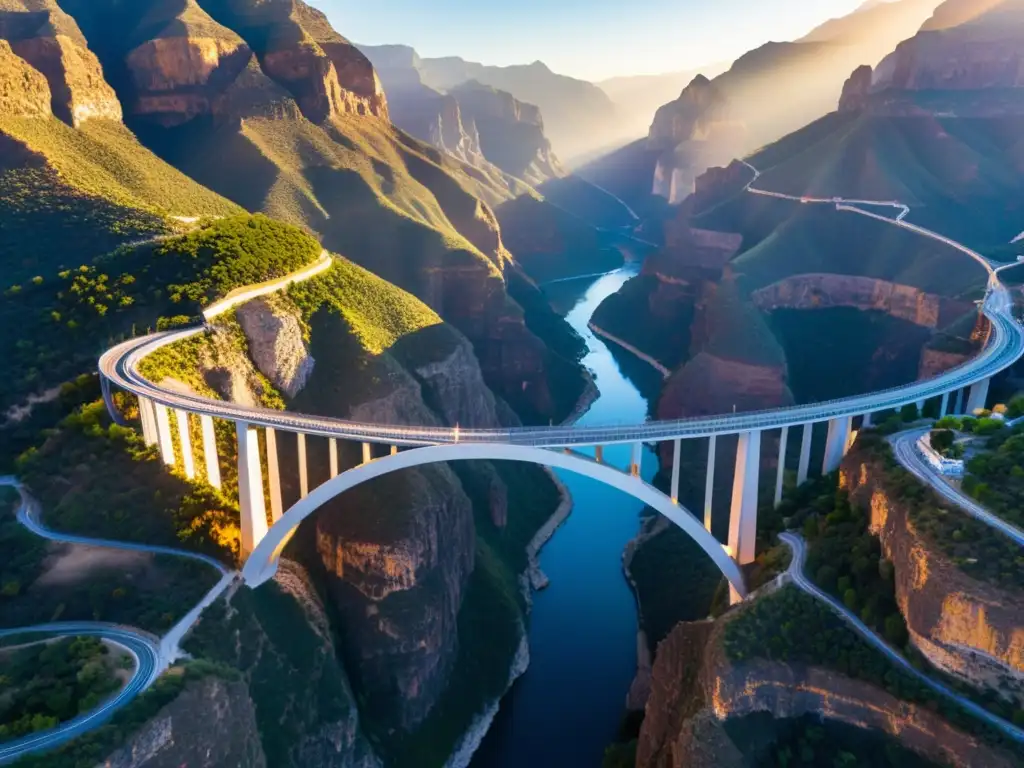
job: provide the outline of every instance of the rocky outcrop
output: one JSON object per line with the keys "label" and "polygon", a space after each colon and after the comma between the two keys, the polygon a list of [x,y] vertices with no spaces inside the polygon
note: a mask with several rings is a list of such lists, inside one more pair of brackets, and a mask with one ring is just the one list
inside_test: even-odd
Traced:
{"label": "rocky outcrop", "polygon": [[125,57],[135,96],[132,112],[165,126],[172,126],[186,122],[199,115],[223,114],[224,95],[248,67],[253,57],[251,50],[237,34],[217,24],[192,0],[183,0],[155,10],[166,15],[164,19],[152,13],[145,17],[144,27],[153,37],[131,49]]}
{"label": "rocky outcrop", "polygon": [[344,653],[356,687],[367,702],[364,711],[376,721],[409,732],[428,715],[446,686],[455,661],[458,645],[457,617],[465,586],[474,565],[475,535],[472,506],[453,473],[444,465],[433,465],[404,475],[400,484],[390,477],[359,487],[326,506],[317,518],[317,549],[327,571],[333,599],[342,616]]}
{"label": "rocky outcrop", "polygon": [[0,114],[16,117],[46,118],[52,116],[49,88],[45,77],[13,52],[9,43],[5,40],[0,39]]}
{"label": "rocky outcrop", "polygon": [[767,313],[780,308],[797,309],[819,309],[837,307],[847,307],[867,311],[879,311],[925,328],[934,329],[944,328],[969,312],[973,305],[969,302],[925,292],[915,287],[867,277],[833,274],[803,274],[790,277],[755,291],[751,296],[755,306]]}
{"label": "rocky outcrop", "polygon": [[969,360],[974,355],[962,353],[947,352],[926,347],[922,350],[917,379],[922,380],[932,378]]}
{"label": "rocky outcrop", "polygon": [[429,399],[437,404],[444,423],[469,428],[494,428],[502,425],[494,395],[487,387],[472,349],[468,344],[461,343],[444,359],[415,366],[414,371]]}
{"label": "rocky outcrop", "polygon": [[543,121],[538,107],[517,100],[509,93],[471,81],[453,88],[449,93],[457,99],[464,125],[479,136],[480,146],[485,157],[503,171],[535,185],[562,176],[564,172],[545,135]]}
{"label": "rocky outcrop", "polygon": [[722,642],[725,625],[738,614],[734,612],[715,622],[680,623],[659,646],[652,672],[652,688],[637,748],[637,768],[707,768],[747,764],[721,725],[726,720],[764,711],[777,718],[797,718],[807,714],[888,733],[904,746],[938,763],[966,768],[978,765],[1010,767],[1013,759],[956,729],[929,708],[901,701],[873,685],[818,667],[763,660],[734,663],[727,658]]}
{"label": "rocky outcrop", "polygon": [[100,63],[87,44],[74,20],[61,9],[55,0],[13,0],[0,9],[0,39],[6,40],[15,54],[44,76],[49,86],[52,113],[71,126],[77,127],[88,119],[108,119],[120,121],[122,114],[121,106],[113,90],[104,78]]}
{"label": "rocky outcrop", "polygon": [[648,146],[657,149],[671,148],[683,142],[707,140],[715,128],[726,119],[730,106],[726,97],[704,75],[698,75],[681,93],[677,100],[661,107],[656,113],[648,134]]}
{"label": "rocky outcrop", "polygon": [[871,89],[873,73],[872,67],[868,65],[862,65],[854,71],[844,85],[840,99],[838,108],[840,112],[858,112],[866,108]]}
{"label": "rocky outcrop", "polygon": [[266,74],[290,91],[309,120],[320,123],[343,114],[388,118],[387,102],[380,81],[368,59],[352,44],[333,30],[323,13],[300,0],[224,0],[216,5],[220,10],[218,20],[239,31],[255,51]]}
{"label": "rocky outcrop", "polygon": [[[131,736],[127,743],[99,764],[103,768],[179,768],[186,765],[201,768],[213,768],[224,766],[266,768],[267,761],[261,744],[254,705],[245,682],[224,680],[218,677],[207,677],[200,680],[188,683],[181,693]],[[180,670],[171,669],[167,674],[180,674]]]}
{"label": "rocky outcrop", "polygon": [[895,566],[897,600],[907,623],[912,643],[936,666],[977,686],[1017,693],[1018,702],[1024,701],[1021,684],[1024,679],[1024,603],[1018,595],[977,580],[967,575],[915,525],[904,505],[893,501],[894,496],[889,492],[884,467],[855,448],[842,464],[841,484],[849,490],[852,500],[870,513],[870,529],[879,536],[886,556]]}
{"label": "rocky outcrop", "polygon": [[286,307],[281,299],[259,298],[240,306],[236,311],[236,316],[248,342],[250,356],[258,369],[275,387],[290,398],[294,398],[305,385],[314,368],[315,362],[306,345],[297,310]]}

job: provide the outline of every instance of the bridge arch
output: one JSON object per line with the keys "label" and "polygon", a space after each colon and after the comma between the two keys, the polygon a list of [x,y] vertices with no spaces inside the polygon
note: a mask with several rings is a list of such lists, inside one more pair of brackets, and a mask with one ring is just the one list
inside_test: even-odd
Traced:
{"label": "bridge arch", "polygon": [[666,495],[637,477],[579,455],[543,448],[506,444],[476,443],[460,443],[415,448],[377,459],[344,472],[320,486],[288,509],[270,529],[246,560],[241,574],[249,586],[255,587],[272,578],[277,569],[279,557],[286,543],[299,524],[324,504],[347,490],[370,480],[403,469],[443,462],[471,460],[520,461],[565,470],[588,477],[626,493],[658,511],[689,535],[707,553],[741,598],[746,597],[747,592],[741,569],[718,540],[686,509],[676,504]]}

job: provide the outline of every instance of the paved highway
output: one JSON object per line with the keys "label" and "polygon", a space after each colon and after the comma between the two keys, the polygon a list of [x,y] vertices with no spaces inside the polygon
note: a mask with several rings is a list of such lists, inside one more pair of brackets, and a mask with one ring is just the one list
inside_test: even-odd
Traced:
{"label": "paved highway", "polygon": [[884,654],[893,662],[935,692],[955,702],[975,716],[983,720],[1016,742],[1024,743],[1024,731],[981,707],[945,685],[934,680],[917,669],[900,653],[886,642],[836,599],[820,589],[806,577],[803,570],[806,559],[806,545],[802,537],[794,533],[782,533],[779,538],[792,550],[793,556],[788,573],[795,585],[826,605],[866,641]]}
{"label": "paved highway", "polygon": [[26,754],[55,748],[103,724],[118,710],[153,683],[161,671],[158,641],[139,630],[97,622],[60,622],[0,631],[0,637],[27,634],[70,637],[89,636],[100,638],[121,647],[133,657],[135,666],[132,677],[118,693],[93,710],[78,716],[47,731],[31,734],[15,740],[0,743],[0,764],[10,762]]}
{"label": "paved highway", "polygon": [[24,634],[43,634],[51,636],[97,636],[125,648],[135,658],[136,666],[133,676],[120,692],[96,709],[50,730],[0,744],[0,764],[12,761],[28,753],[52,749],[104,723],[114,712],[150,686],[169,665],[182,656],[178,644],[205,608],[220,596],[238,575],[211,557],[178,549],[70,535],[51,530],[41,523],[38,503],[13,476],[0,476],[0,486],[13,487],[20,493],[21,501],[17,514],[18,521],[36,535],[57,542],[119,549],[182,557],[204,563],[221,573],[220,580],[189,613],[184,616],[162,639],[137,629],[98,622],[63,622],[0,630],[0,637]]}
{"label": "paved highway", "polygon": [[[218,418],[247,421],[253,425],[332,438],[400,445],[427,445],[466,442],[503,443],[554,448],[702,437],[785,427],[898,408],[976,383],[1010,367],[1024,354],[1024,332],[1013,316],[1011,296],[998,280],[998,272],[984,257],[954,240],[903,220],[908,207],[896,201],[847,200],[842,198],[804,198],[753,188],[761,173],[747,162],[754,174],[746,189],[751,193],[806,203],[835,205],[837,209],[883,221],[952,247],[978,262],[989,274],[988,288],[982,309],[991,322],[991,332],[983,351],[973,359],[932,379],[873,393],[811,404],[761,411],[625,425],[579,427],[563,426],[475,430],[362,423],[244,406],[168,390],[147,380],[137,371],[140,361],[157,349],[204,332],[204,327],[161,333],[125,342],[106,352],[100,359],[100,375],[123,389],[163,405]],[[897,220],[854,207],[858,205],[889,206],[903,211]],[[308,271],[282,279],[285,283],[311,276]]]}
{"label": "paved highway", "polygon": [[1012,539],[1019,545],[1024,546],[1024,531],[993,514],[951,484],[926,461],[917,447],[918,439],[931,429],[926,428],[911,430],[894,435],[889,438],[895,456],[901,465],[923,483],[929,486],[938,494],[968,514]]}

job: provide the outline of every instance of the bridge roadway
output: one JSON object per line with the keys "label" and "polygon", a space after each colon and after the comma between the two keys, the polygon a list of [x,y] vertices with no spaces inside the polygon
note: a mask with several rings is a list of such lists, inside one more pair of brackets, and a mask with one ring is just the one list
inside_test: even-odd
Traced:
{"label": "bridge roadway", "polygon": [[161,405],[198,414],[314,436],[406,446],[417,446],[469,442],[503,443],[535,447],[560,448],[697,438],[783,428],[895,409],[968,387],[1011,367],[1024,353],[1024,333],[1012,314],[1012,302],[1008,290],[1002,286],[988,262],[977,256],[991,274],[983,310],[993,326],[987,344],[980,354],[961,365],[931,379],[868,394],[784,408],[616,426],[545,426],[504,429],[470,429],[372,424],[251,407],[178,392],[149,381],[137,371],[140,361],[160,348],[204,332],[204,327],[160,333],[124,342],[105,353],[100,360],[100,371],[111,384]]}
{"label": "bridge roadway", "polygon": [[[249,557],[241,574],[251,587],[272,576],[281,550],[302,519],[313,511],[312,499],[321,504],[356,483],[417,463],[476,458],[520,460],[569,469],[625,491],[657,508],[687,531],[729,578],[734,601],[746,595],[742,575],[736,567],[754,560],[762,432],[781,429],[774,502],[781,500],[789,428],[803,427],[797,483],[807,481],[814,423],[829,422],[823,473],[837,469],[851,442],[854,417],[863,416],[867,424],[872,414],[941,397],[941,414],[984,406],[991,378],[1024,355],[1024,331],[1014,318],[1011,298],[992,263],[968,247],[903,219],[908,208],[897,202],[798,197],[758,189],[753,185],[761,173],[755,172],[745,191],[808,204],[832,204],[839,210],[897,226],[957,250],[978,263],[989,275],[981,310],[991,323],[983,349],[976,357],[934,378],[864,395],[769,410],[622,425],[525,427],[510,429],[471,429],[364,423],[242,405],[170,390],[146,379],[139,371],[140,361],[158,349],[204,332],[204,327],[155,334],[121,343],[100,357],[100,373],[108,408],[118,418],[110,393],[111,384],[139,396],[144,435],[149,445],[158,445],[165,464],[176,465],[180,453],[185,475],[196,477],[188,414],[199,415],[209,483],[221,487],[213,419],[227,419],[235,424],[238,442],[242,551]],[[695,514],[679,515],[680,440],[710,437],[703,526],[692,524]],[[715,451],[718,436],[738,434],[726,559],[722,557],[721,546],[710,533]],[[644,483],[637,470],[641,443],[674,442],[671,492],[666,494]],[[276,443],[279,430],[296,434],[301,502],[284,511]],[[312,436],[330,439],[332,478],[310,494],[305,438]],[[363,464],[338,476],[337,440],[357,441],[363,444]],[[633,444],[632,459],[626,473],[601,465],[604,445]],[[257,287],[260,292],[279,290],[327,268],[321,263]],[[890,206],[901,211],[897,218],[883,217],[856,205]],[[267,475],[264,471],[257,428],[265,428]],[[390,445],[392,456],[374,459],[373,444]],[[268,479],[271,526],[268,530],[263,479]],[[398,456],[399,446],[419,448],[414,458]],[[581,448],[594,448],[594,458],[585,455]],[[234,293],[236,298],[250,293],[244,288]]]}

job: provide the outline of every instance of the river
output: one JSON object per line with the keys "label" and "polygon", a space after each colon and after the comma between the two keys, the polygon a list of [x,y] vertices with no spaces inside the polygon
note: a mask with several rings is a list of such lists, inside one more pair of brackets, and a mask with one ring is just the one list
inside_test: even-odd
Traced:
{"label": "river", "polygon": [[[574,498],[573,514],[542,551],[539,564],[552,581],[547,589],[535,594],[528,632],[531,657],[529,668],[502,701],[499,713],[471,764],[473,768],[599,768],[605,747],[614,741],[624,713],[625,698],[636,669],[637,617],[635,599],[623,575],[621,561],[624,546],[637,534],[641,502],[583,476],[558,472]],[[600,303],[637,272],[638,264],[629,264],[605,276],[549,285],[546,290],[554,306],[572,306],[565,318],[584,338],[590,350],[583,362],[594,374],[601,394],[579,424],[640,423],[647,418],[648,402],[622,371],[606,344],[589,330],[588,322]],[[625,468],[630,460],[630,446],[607,447],[605,461]],[[644,447],[643,476],[650,481],[656,471],[655,454]]]}

